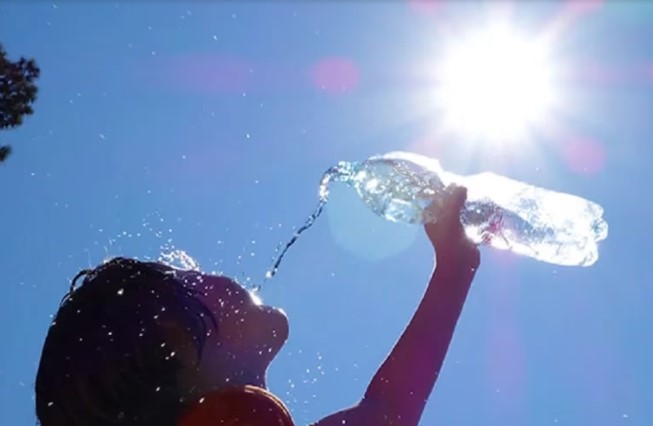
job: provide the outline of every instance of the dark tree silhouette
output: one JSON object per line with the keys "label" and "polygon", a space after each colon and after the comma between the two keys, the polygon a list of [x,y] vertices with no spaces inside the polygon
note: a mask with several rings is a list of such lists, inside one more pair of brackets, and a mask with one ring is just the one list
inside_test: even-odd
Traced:
{"label": "dark tree silhouette", "polygon": [[[33,113],[32,105],[36,99],[38,89],[35,83],[40,74],[40,70],[34,59],[28,59],[21,57],[18,61],[13,62],[8,59],[2,46],[0,43],[0,130],[13,128],[21,125],[24,117]],[[0,145],[0,163],[4,162],[11,152],[11,147],[8,145]]]}

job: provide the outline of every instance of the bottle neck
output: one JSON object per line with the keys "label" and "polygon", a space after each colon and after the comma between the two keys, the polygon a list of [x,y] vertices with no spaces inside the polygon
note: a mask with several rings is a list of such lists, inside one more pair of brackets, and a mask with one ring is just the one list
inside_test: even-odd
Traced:
{"label": "bottle neck", "polygon": [[320,182],[320,188],[319,192],[320,200],[324,202],[328,199],[329,191],[329,184],[332,182],[341,182],[349,184],[351,183],[360,167],[360,162],[350,162],[342,161],[331,167],[325,171]]}

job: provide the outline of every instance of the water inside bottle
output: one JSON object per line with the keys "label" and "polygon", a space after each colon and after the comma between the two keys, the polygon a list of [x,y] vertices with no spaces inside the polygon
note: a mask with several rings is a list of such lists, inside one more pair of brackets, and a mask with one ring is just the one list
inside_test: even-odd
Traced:
{"label": "water inside bottle", "polygon": [[454,176],[443,171],[438,161],[433,159],[409,152],[391,152],[383,155],[374,156],[363,162],[359,170],[352,178],[353,185],[363,202],[374,212],[390,221],[417,224],[437,221],[436,215],[446,197],[447,187]]}
{"label": "water inside bottle", "polygon": [[588,200],[569,194],[547,190],[491,173],[483,173],[466,177],[455,175],[444,171],[437,160],[411,153],[393,152],[360,162],[341,162],[324,172],[319,188],[319,202],[316,208],[280,251],[272,267],[265,275],[266,280],[273,278],[289,248],[295,244],[301,234],[311,227],[322,213],[328,199],[330,183],[334,181],[344,182],[354,187],[365,204],[373,211],[388,220],[418,224],[437,220],[438,203],[442,203],[448,186],[452,183],[467,187],[467,200],[460,216],[467,235],[474,243],[487,245],[534,258],[538,260],[561,265],[590,266],[598,259],[598,242],[607,237],[608,225],[602,218],[603,210],[601,206]]}
{"label": "water inside bottle", "polygon": [[461,183],[468,188],[467,201],[461,213],[461,219],[468,237],[477,244],[485,244],[500,249],[531,257],[538,260],[559,265],[576,266],[591,266],[598,258],[598,242],[607,238],[608,226],[602,217],[603,211],[601,206],[588,200],[570,194],[552,191],[530,185],[491,173],[484,173],[464,178]]}

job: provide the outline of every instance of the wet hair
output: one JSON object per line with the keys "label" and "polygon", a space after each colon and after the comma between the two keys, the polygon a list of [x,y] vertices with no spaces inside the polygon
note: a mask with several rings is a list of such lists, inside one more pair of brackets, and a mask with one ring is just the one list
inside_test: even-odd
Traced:
{"label": "wet hair", "polygon": [[[69,292],[64,298],[48,332],[43,349],[36,379],[36,414],[42,426],[174,426],[188,403],[178,381],[179,373],[184,367],[179,352],[193,350],[199,363],[206,336],[217,328],[217,323],[211,312],[198,297],[199,293],[178,275],[182,272],[162,264],[123,258],[116,258],[92,270],[83,270],[74,278]],[[83,284],[75,289],[76,282],[83,277]],[[176,339],[173,335],[172,329],[177,330]]]}

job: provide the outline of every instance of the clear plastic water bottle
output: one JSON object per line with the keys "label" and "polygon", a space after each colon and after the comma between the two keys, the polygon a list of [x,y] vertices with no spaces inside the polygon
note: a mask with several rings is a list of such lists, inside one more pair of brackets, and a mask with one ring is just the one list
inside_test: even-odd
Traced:
{"label": "clear plastic water bottle", "polygon": [[460,176],[444,171],[437,160],[407,152],[394,152],[379,156],[375,156],[360,162],[340,162],[325,173],[320,186],[320,198],[323,204],[328,200],[328,183],[335,181],[343,182],[354,187],[362,200],[371,210],[389,220],[417,224],[437,221],[437,213],[444,201],[448,185],[454,183],[467,188],[467,201],[461,213],[461,221],[469,238],[476,243],[510,251],[554,264],[585,266],[593,265],[598,258],[598,242],[607,238],[608,226],[602,217],[604,211],[600,205],[577,196],[540,188],[491,173],[484,173],[468,176]]}

